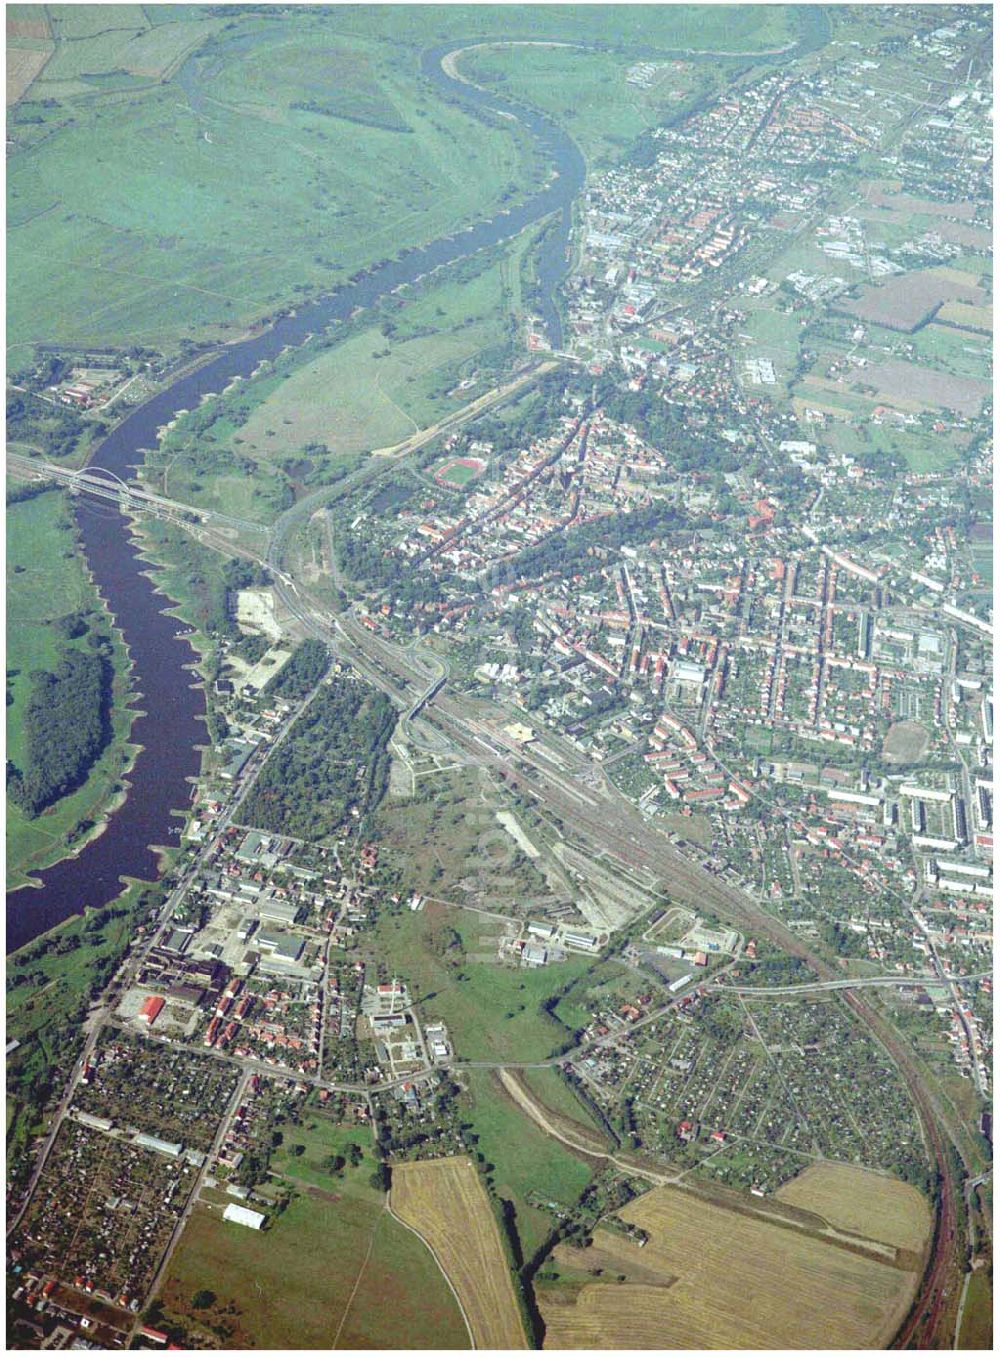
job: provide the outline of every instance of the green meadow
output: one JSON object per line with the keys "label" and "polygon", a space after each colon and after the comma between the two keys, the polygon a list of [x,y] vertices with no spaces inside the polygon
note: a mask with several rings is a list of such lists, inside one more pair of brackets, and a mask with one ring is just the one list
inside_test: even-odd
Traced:
{"label": "green meadow", "polygon": [[[593,960],[578,957],[539,969],[516,969],[488,961],[471,961],[483,926],[476,915],[453,908],[444,920],[427,910],[380,917],[377,926],[377,948],[386,965],[408,981],[428,1019],[438,1018],[446,1022],[458,1058],[470,1060],[535,1060],[547,1058],[571,1035],[568,1029],[542,1009],[542,1003],[589,969]],[[442,955],[439,940],[442,926],[458,935],[461,941],[461,958],[452,964],[450,953]]]}
{"label": "green meadow", "polygon": [[[64,646],[86,647],[87,636],[69,642],[58,634],[53,624],[75,612],[89,612],[102,630],[106,626],[104,606],[85,569],[64,492],[54,490],[7,507],[7,758],[17,764],[24,759],[23,720],[34,670],[54,669]],[[130,720],[122,702],[127,691],[128,662],[123,646],[114,633],[115,698],[112,737],[83,786],[34,819],[7,802],[7,888],[24,884],[29,869],[40,869],[62,858],[83,824],[97,822],[119,785],[128,757],[127,740]]]}
{"label": "green meadow", "polygon": [[170,347],[182,339],[232,338],[265,315],[344,280],[360,267],[447,232],[488,211],[504,193],[528,189],[532,175],[518,134],[488,126],[431,94],[420,78],[417,54],[396,44],[341,32],[341,26],[304,8],[276,19],[241,13],[226,24],[210,10],[176,11],[152,27],[135,6],[129,19],[115,16],[109,31],[80,32],[75,17],[56,18],[56,51],[9,119],[15,149],[8,159],[9,345],[36,341]]}
{"label": "green meadow", "polygon": [[[211,1326],[230,1348],[286,1349],[291,1335],[301,1348],[468,1348],[468,1336],[457,1304],[424,1242],[389,1215],[383,1197],[360,1174],[348,1181],[335,1180],[328,1188],[297,1187],[289,1206],[258,1233],[222,1219],[222,1208],[199,1204],[188,1222],[161,1289],[166,1328],[179,1322],[186,1332],[200,1333]],[[215,1298],[210,1305],[194,1309],[193,1299],[206,1290]]]}

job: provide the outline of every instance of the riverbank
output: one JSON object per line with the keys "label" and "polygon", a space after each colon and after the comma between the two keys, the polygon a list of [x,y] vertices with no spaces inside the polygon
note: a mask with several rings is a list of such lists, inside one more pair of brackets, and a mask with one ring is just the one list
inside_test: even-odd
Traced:
{"label": "riverbank", "polygon": [[[85,558],[65,492],[55,488],[7,507],[8,624],[7,633],[7,759],[22,767],[25,756],[23,721],[31,689],[30,676],[35,669],[54,670],[64,648],[87,650],[97,637],[107,637],[111,648],[112,685],[111,728],[107,743],[88,772],[83,785],[38,816],[29,817],[8,799],[6,854],[7,888],[38,888],[34,874],[67,857],[76,856],[105,829],[111,814],[125,800],[127,780],[140,749],[130,740],[135,713],[131,661],[126,644]],[[87,630],[75,638],[64,634],[78,614]]]}
{"label": "riverbank", "polygon": [[[133,660],[144,713],[134,722],[132,738],[140,748],[131,775],[132,791],[101,833],[73,859],[66,859],[42,873],[41,887],[8,893],[7,926],[8,950],[20,947],[85,906],[104,906],[119,895],[123,878],[155,881],[159,867],[150,845],[167,842],[179,812],[188,806],[205,742],[206,701],[202,686],[189,680],[199,658],[182,626],[164,605],[163,592],[121,514],[80,501],[76,514],[90,568],[105,594]],[[423,52],[421,71],[450,100],[512,113],[556,172],[528,201],[506,209],[491,203],[494,216],[370,267],[331,295],[302,304],[259,335],[224,349],[129,414],[95,450],[94,462],[126,481],[133,477],[164,427],[183,410],[196,410],[205,396],[223,391],[236,377],[247,377],[264,361],[274,361],[287,346],[298,347],[309,337],[326,331],[428,273],[519,235],[528,226],[557,213],[559,226],[547,234],[539,255],[540,309],[556,348],[561,340],[561,326],[551,295],[566,273],[571,204],[584,181],[584,162],[573,141],[545,116],[450,79],[440,65],[451,44]]]}

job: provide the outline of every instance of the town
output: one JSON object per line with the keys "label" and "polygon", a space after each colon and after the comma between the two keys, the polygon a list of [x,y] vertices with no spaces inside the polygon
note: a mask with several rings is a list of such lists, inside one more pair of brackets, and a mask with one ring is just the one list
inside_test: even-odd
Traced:
{"label": "town", "polygon": [[[105,482],[149,560],[166,547],[194,578],[205,743],[152,880],[34,940],[8,960],[17,1032],[7,1047],[15,1148],[7,1160],[10,1321],[18,1346],[88,1349],[267,1346],[296,1309],[314,1346],[438,1341],[444,1346],[602,1346],[625,1321],[615,1289],[654,1314],[638,1345],[656,1347],[680,1267],[664,1241],[696,1238],[688,1209],[740,1236],[740,1262],[806,1241],[793,1266],[830,1274],[801,1331],[818,1346],[959,1345],[967,1296],[987,1294],[993,1045],[992,118],[989,11],[874,6],[861,44],[844,18],[790,59],[739,63],[697,98],[668,109],[610,163],[591,164],[573,212],[556,328],[529,287],[505,341],[503,383],[484,397],[478,369],[449,372],[448,395],[471,403],[316,477],[327,444],[281,450],[296,482],[285,494],[233,475],[252,409],[340,339],[313,331],[175,416],[136,477],[149,499]],[[152,349],[39,352],[14,375],[13,436],[28,447],[30,401],[45,404],[42,456],[80,452],[204,355],[188,342],[172,360]],[[693,79],[691,52],[627,46],[585,55],[609,63],[622,102]],[[799,1331],[691,1318],[679,1287],[677,1341],[780,1347]],[[50,1046],[39,1009],[90,945],[100,960]],[[396,1317],[384,1318],[364,1289],[405,1276]],[[311,1300],[317,1270],[337,1273],[336,1323]],[[218,476],[238,505],[206,510]],[[570,59],[541,40],[532,60]],[[380,136],[401,135],[379,105]],[[299,99],[296,116],[333,118]],[[80,500],[100,487],[65,480]]]}

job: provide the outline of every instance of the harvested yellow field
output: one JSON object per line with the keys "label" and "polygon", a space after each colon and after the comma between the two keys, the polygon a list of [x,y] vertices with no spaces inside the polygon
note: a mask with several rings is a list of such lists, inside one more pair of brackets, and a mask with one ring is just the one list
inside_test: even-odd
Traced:
{"label": "harvested yellow field", "polygon": [[918,1253],[922,1251],[930,1232],[931,1218],[928,1203],[917,1189],[896,1179],[887,1178],[852,1165],[823,1163],[811,1166],[775,1194],[779,1200],[815,1213],[837,1228]]}
{"label": "harvested yellow field", "polygon": [[990,335],[993,327],[993,316],[992,305],[978,306],[960,302],[948,302],[937,313],[936,320],[941,323]]}
{"label": "harvested yellow field", "polygon": [[431,1250],[455,1292],[478,1349],[522,1349],[527,1347],[508,1263],[486,1192],[471,1161],[464,1156],[396,1165],[392,1168],[391,1212],[419,1235]]}
{"label": "harvested yellow field", "polygon": [[659,1186],[618,1213],[646,1230],[650,1238],[642,1249],[611,1229],[597,1229],[591,1249],[577,1250],[561,1244],[555,1254],[557,1266],[579,1273],[599,1266],[607,1276],[626,1280],[585,1282],[581,1288],[539,1292],[539,1304],[546,1327],[544,1348],[777,1349],[886,1347],[906,1313],[919,1276],[918,1270],[859,1252],[808,1230],[808,1216],[785,1226],[752,1213],[758,1204],[748,1199],[746,1213],[674,1188]]}
{"label": "harvested yellow field", "polygon": [[978,275],[947,266],[939,266],[930,270],[931,273],[947,283],[960,288],[968,288],[975,289],[979,287],[980,281]]}
{"label": "harvested yellow field", "polygon": [[39,74],[51,55],[51,48],[44,49],[18,48],[8,45],[6,55],[6,107],[16,104]]}

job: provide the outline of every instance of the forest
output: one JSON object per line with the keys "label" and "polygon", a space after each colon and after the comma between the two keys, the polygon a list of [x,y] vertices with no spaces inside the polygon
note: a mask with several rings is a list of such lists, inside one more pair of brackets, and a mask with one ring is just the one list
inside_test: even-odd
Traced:
{"label": "forest", "polygon": [[66,647],[55,671],[37,670],[31,676],[32,688],[25,712],[25,769],[7,764],[7,792],[16,805],[29,816],[36,816],[62,797],[80,786],[110,737],[110,719],[112,668],[106,656]]}
{"label": "forest", "polygon": [[270,757],[245,802],[241,814],[247,824],[306,840],[322,839],[338,830],[353,811],[361,822],[377,807],[386,789],[390,757],[387,747],[397,716],[391,701],[371,686],[337,675],[329,685],[324,685],[297,720],[288,738]]}
{"label": "forest", "polygon": [[279,697],[293,701],[304,698],[326,673],[330,660],[329,652],[324,642],[314,639],[307,639],[298,646],[288,661],[275,677],[266,685],[265,692],[270,697]]}

